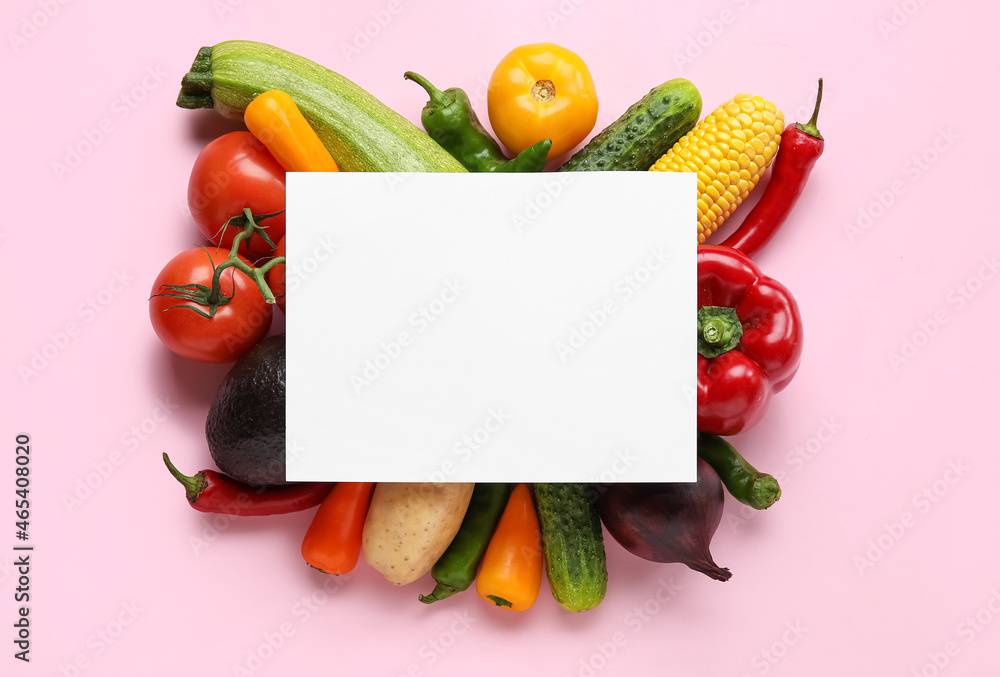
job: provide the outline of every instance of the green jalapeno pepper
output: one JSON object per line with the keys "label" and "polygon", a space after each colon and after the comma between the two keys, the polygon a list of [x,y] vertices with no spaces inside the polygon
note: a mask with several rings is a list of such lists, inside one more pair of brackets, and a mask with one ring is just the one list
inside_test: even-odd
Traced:
{"label": "green jalapeno pepper", "polygon": [[476,483],[468,508],[459,530],[449,546],[432,568],[431,573],[437,583],[430,595],[419,595],[419,601],[429,604],[465,590],[473,583],[480,563],[506,504],[510,489],[509,485],[504,483]]}
{"label": "green jalapeno pepper", "polygon": [[713,434],[698,433],[697,455],[714,469],[731,495],[740,502],[759,510],[766,509],[772,505],[780,498],[781,492],[778,482],[773,476],[758,471],[731,445],[721,437]]}
{"label": "green jalapeno pepper", "polygon": [[414,81],[425,89],[430,98],[421,113],[421,120],[430,137],[446,150],[470,172],[539,172],[544,169],[552,140],[543,140],[523,150],[513,159],[508,159],[494,138],[485,130],[472,107],[467,95],[461,88],[450,88],[442,92],[421,76],[412,72],[405,72],[404,78]]}

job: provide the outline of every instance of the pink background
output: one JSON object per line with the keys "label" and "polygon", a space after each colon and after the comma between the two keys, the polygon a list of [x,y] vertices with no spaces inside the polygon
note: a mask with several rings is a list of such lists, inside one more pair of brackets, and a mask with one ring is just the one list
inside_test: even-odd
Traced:
{"label": "pink background", "polygon": [[[991,2],[716,0],[622,5],[594,0],[492,3],[361,0],[352,3],[189,0],[162,4],[12,0],[4,9],[6,212],[0,227],[7,303],[0,486],[0,643],[3,674],[385,675],[764,675],[996,675],[1000,665],[1000,570],[997,566],[996,334],[1000,243],[995,212],[997,5]],[[411,68],[440,85],[466,87],[485,119],[484,84],[497,61],[517,44],[547,40],[575,49],[590,65],[601,99],[600,130],[653,86],[671,77],[686,76],[700,87],[707,111],[742,90],[777,102],[789,119],[807,119],[819,74],[828,86],[820,124],[828,146],[792,219],[758,262],[795,292],[803,311],[807,340],[802,370],[759,427],[734,441],[755,464],[783,478],[784,497],[769,512],[749,515],[731,500],[713,543],[715,560],[735,574],[723,585],[681,566],[645,563],[609,542],[609,594],[599,609],[578,616],[560,610],[544,587],[537,606],[522,615],[496,612],[471,593],[429,608],[415,601],[431,580],[396,589],[365,565],[338,581],[310,571],[297,554],[310,514],[231,522],[194,512],[159,460],[164,450],[189,472],[210,464],[202,430],[206,409],[227,367],[204,367],[169,355],[148,327],[146,303],[151,281],[172,254],[199,241],[184,204],[188,173],[200,146],[231,127],[208,112],[184,112],[173,105],[178,83],[199,48],[233,37],[266,41],[308,56],[346,75],[416,122],[426,97],[400,75]],[[13,660],[14,434],[32,434],[32,663]],[[79,330],[40,373],[25,380],[17,372],[72,322]],[[52,167],[104,122],[105,132],[91,154],[60,181]],[[392,17],[356,54],[343,51],[376,17]],[[844,226],[870,220],[867,230],[850,235]],[[889,356],[906,348],[908,360],[894,367]],[[86,310],[90,298],[106,301],[99,313]]]}

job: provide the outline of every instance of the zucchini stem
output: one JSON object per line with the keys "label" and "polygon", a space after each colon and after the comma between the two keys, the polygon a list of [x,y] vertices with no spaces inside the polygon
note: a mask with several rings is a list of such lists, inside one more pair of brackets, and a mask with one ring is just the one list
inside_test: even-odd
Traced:
{"label": "zucchini stem", "polygon": [[203,47],[199,51],[189,72],[182,77],[181,89],[176,102],[176,106],[187,109],[214,108],[214,102],[211,95],[211,91],[214,83],[212,72],[212,47]]}

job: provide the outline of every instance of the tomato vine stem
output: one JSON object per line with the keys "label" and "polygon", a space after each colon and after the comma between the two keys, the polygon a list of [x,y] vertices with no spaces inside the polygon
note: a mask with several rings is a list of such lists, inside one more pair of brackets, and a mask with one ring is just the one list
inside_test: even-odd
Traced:
{"label": "tomato vine stem", "polygon": [[[241,259],[238,252],[240,244],[255,233],[261,236],[273,250],[276,246],[267,234],[265,228],[259,225],[258,221],[281,214],[284,210],[269,214],[255,216],[249,208],[244,208],[242,214],[234,217],[225,224],[224,228],[233,225],[242,225],[242,230],[235,236],[226,260],[216,265],[212,259],[210,251],[206,250],[214,270],[211,287],[199,284],[162,285],[169,291],[153,295],[182,299],[190,303],[180,304],[164,309],[187,308],[208,318],[214,317],[219,306],[229,303],[233,297],[225,295],[221,289],[221,276],[224,271],[232,268],[238,270],[253,280],[267,303],[272,304],[277,301],[266,280],[266,274],[273,266],[285,263],[285,257],[274,257],[259,268]],[[209,308],[207,313],[191,303]]]}

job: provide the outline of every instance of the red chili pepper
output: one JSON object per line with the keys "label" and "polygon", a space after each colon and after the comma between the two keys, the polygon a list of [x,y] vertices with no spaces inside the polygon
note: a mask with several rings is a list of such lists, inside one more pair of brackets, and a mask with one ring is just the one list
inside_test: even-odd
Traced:
{"label": "red chili pepper", "polygon": [[224,474],[211,470],[203,470],[190,477],[178,472],[164,452],[163,459],[172,475],[185,486],[188,500],[193,508],[202,512],[229,514],[239,516],[261,516],[297,512],[319,505],[333,488],[333,483],[302,483],[274,486],[253,486],[236,480]]}
{"label": "red chili pepper", "polygon": [[718,245],[700,245],[698,249],[698,431],[730,436],[748,430],[760,421],[767,409],[771,395],[785,388],[796,372],[801,356],[803,339],[799,309],[790,292],[781,283],[764,275],[748,256],[732,248]]}
{"label": "red chili pepper", "polygon": [[752,257],[766,245],[785,221],[798,199],[817,159],[823,153],[825,142],[816,125],[823,92],[823,81],[820,77],[816,104],[811,118],[807,124],[791,123],[783,131],[779,148],[771,170],[772,176],[760,199],[740,225],[721,245],[735,248]]}

